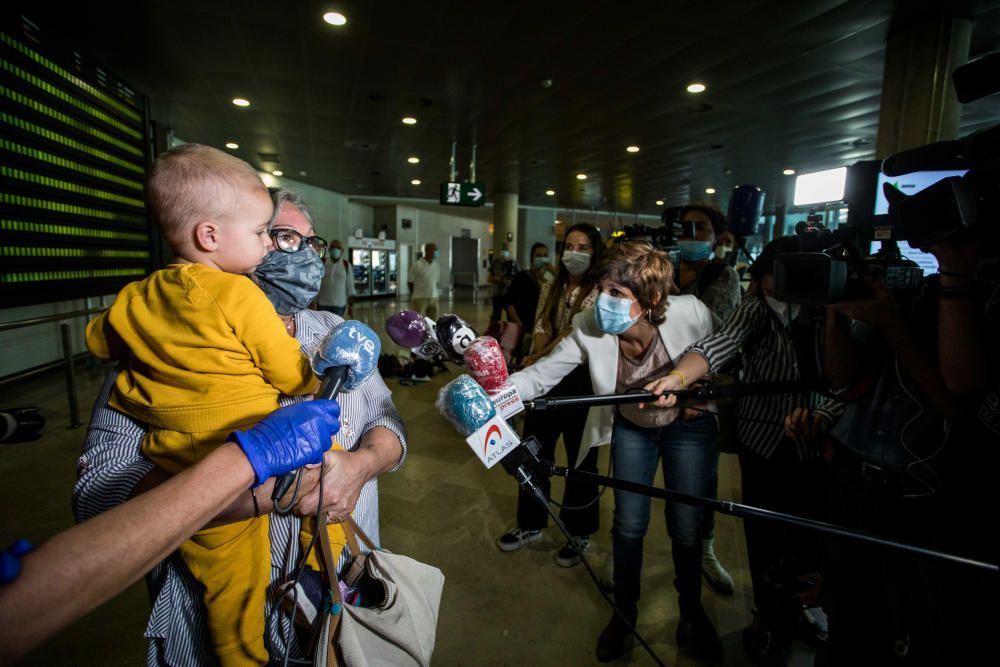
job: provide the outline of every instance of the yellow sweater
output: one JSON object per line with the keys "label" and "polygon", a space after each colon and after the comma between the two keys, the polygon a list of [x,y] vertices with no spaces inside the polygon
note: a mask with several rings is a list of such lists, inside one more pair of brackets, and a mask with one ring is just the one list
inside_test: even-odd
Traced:
{"label": "yellow sweater", "polygon": [[276,409],[279,394],[306,394],[315,392],[319,382],[295,339],[291,337],[263,292],[247,277],[216,270],[200,264],[172,265],[122,289],[110,309],[90,322],[85,335],[90,352],[105,360],[123,360],[123,372],[119,374],[110,404],[155,428],[188,433],[240,428]]}

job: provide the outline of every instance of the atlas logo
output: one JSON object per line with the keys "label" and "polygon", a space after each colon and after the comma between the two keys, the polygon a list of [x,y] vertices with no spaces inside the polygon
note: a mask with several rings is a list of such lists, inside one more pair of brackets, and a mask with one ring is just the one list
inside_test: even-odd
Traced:
{"label": "atlas logo", "polygon": [[502,435],[498,425],[492,424],[488,430],[484,438],[483,451],[483,456],[485,457],[489,447],[494,446],[502,441]]}

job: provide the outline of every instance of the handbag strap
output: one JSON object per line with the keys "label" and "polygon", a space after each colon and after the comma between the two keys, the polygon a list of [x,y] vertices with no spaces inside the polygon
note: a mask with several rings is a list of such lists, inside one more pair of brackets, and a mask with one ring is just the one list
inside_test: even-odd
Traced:
{"label": "handbag strap", "polygon": [[356,522],[353,517],[348,516],[342,523],[350,550],[353,556],[360,556],[360,550],[357,543],[358,539],[369,548],[370,551],[376,551],[378,548]]}
{"label": "handbag strap", "polygon": [[336,639],[343,610],[343,601],[340,592],[336,569],[337,561],[332,552],[328,534],[325,524],[316,528],[319,538],[315,543],[318,558],[327,576],[332,602],[337,605],[338,613],[328,613],[329,632],[328,633],[329,643],[327,647],[327,667],[338,667],[338,660],[336,650]]}

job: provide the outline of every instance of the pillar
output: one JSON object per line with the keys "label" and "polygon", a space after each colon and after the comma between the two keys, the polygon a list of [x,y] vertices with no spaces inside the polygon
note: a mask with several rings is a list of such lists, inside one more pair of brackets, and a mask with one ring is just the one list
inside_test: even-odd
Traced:
{"label": "pillar", "polygon": [[[494,257],[499,258],[503,243],[507,243],[512,253],[516,255],[517,251],[518,211],[518,193],[511,194],[498,194],[493,197],[494,234],[493,241],[493,249]],[[521,257],[517,257],[519,262],[523,261]]]}

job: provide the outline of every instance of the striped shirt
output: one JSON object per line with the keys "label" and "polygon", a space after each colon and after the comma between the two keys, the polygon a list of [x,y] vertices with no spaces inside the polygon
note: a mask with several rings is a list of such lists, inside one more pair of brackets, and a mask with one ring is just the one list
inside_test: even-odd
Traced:
{"label": "striped shirt", "polygon": [[[84,521],[127,500],[133,489],[155,466],[141,455],[140,447],[146,427],[107,405],[118,372],[114,369],[109,374],[96,401],[83,450],[78,462],[78,480],[73,491],[73,508],[77,521]],[[217,662],[211,648],[200,587],[176,552],[155,567],[147,576],[147,584],[153,604],[145,634],[148,640],[147,664],[161,666],[213,665]],[[304,651],[298,644],[287,613],[280,609],[275,585],[287,579],[299,557],[300,547],[298,537],[300,520],[297,516],[272,513],[270,517],[271,577],[266,608],[268,645],[272,660],[283,656],[287,647],[291,658],[305,658]],[[406,456],[406,429],[391,400],[391,392],[377,373],[356,390],[339,394],[342,428],[336,440],[348,451],[356,449],[365,433],[379,425],[393,432],[400,438],[403,453],[393,471],[399,468]],[[304,353],[311,355],[332,328],[344,320],[331,313],[306,310],[295,315],[296,335]],[[377,478],[363,485],[353,516],[375,543],[379,545]],[[304,397],[281,397],[281,405],[288,405]],[[337,566],[342,568],[349,557],[345,549]]]}
{"label": "striped shirt", "polygon": [[[796,381],[802,378],[789,326],[781,322],[761,298],[749,295],[739,305],[719,331],[694,345],[689,350],[704,357],[712,374],[718,372],[741,350],[743,365],[741,383]],[[806,392],[755,396],[738,399],[736,408],[737,430],[741,444],[765,458],[771,457],[784,437],[783,419],[797,407],[815,408],[823,401],[823,408],[815,411],[831,425],[843,410],[843,404],[827,401],[818,394]],[[819,443],[796,442],[797,457],[803,459],[819,456]],[[817,374],[821,374],[821,362],[818,356],[821,349],[821,327],[813,327],[815,366]]]}

